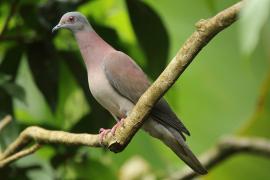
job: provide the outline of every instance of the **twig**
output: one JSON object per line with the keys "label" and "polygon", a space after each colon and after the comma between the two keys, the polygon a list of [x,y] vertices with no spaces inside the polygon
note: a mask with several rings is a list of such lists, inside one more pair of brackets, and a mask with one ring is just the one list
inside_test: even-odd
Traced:
{"label": "twig", "polygon": [[9,115],[5,116],[0,122],[0,131],[1,133],[2,129],[12,121],[12,117]]}
{"label": "twig", "polygon": [[70,145],[84,145],[94,147],[101,147],[99,140],[99,135],[87,134],[76,134],[60,131],[52,131],[48,130],[38,127],[34,126],[32,126],[27,128],[22,132],[21,132],[18,138],[11,144],[9,146],[1,155],[0,158],[0,162],[5,159],[14,154],[18,151],[23,148],[33,140],[37,143],[39,144],[48,143],[56,143]]}
{"label": "twig", "polygon": [[[240,153],[247,153],[251,154],[264,156],[270,158],[270,141],[266,139],[262,138],[254,138],[234,137],[230,137],[228,138],[222,139],[215,147],[209,150],[204,154],[200,158],[203,165],[209,170],[215,166],[233,155]],[[179,172],[177,172],[170,177],[169,179],[192,179],[200,175],[196,173],[190,169],[186,167],[186,168]]]}
{"label": "twig", "polygon": [[41,146],[40,144],[34,144],[34,145],[26,149],[22,150],[17,153],[12,155],[13,156],[10,156],[7,158],[1,161],[0,162],[0,168],[4,167],[5,166],[18,159],[33,153],[38,150]]}
{"label": "twig", "polygon": [[[126,119],[124,125],[120,126],[116,130],[113,136],[109,133],[104,138],[102,146],[107,146],[112,152],[120,152],[125,148],[132,138],[142,125],[154,104],[159,100],[174,83],[204,46],[218,33],[230,25],[237,20],[237,15],[242,7],[242,2],[239,2],[229,8],[224,10],[208,20],[201,20],[196,25],[197,30],[190,36],[176,55],[167,67],[149,89],[144,93],[135,106],[130,114]],[[58,131],[50,131],[37,127],[30,127],[23,131],[20,135],[6,150],[0,158],[0,162],[19,151],[29,143],[32,138],[38,143],[60,143],[70,145],[85,145],[95,147],[100,147],[99,140],[99,135],[83,134],[75,134]]]}

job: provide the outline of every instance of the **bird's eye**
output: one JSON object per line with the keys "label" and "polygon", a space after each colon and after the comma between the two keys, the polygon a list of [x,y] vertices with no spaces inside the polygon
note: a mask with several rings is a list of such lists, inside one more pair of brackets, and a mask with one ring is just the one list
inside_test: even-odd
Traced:
{"label": "bird's eye", "polygon": [[75,20],[74,16],[69,16],[68,19],[69,22],[73,23]]}

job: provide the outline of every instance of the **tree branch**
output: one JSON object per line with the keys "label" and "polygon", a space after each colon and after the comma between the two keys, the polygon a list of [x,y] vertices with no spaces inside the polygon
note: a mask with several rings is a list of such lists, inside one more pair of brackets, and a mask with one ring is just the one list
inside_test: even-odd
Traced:
{"label": "tree branch", "polygon": [[12,120],[11,116],[9,115],[5,116],[0,122],[0,132],[1,132],[3,128],[7,126]]}
{"label": "tree branch", "polygon": [[75,134],[59,131],[50,131],[37,127],[30,127],[23,131],[20,135],[5,151],[0,158],[0,163],[22,149],[33,140],[37,143],[60,143],[68,145],[83,145],[95,147],[99,147],[103,146],[107,147],[114,152],[121,152],[127,145],[135,134],[140,128],[150,112],[155,103],[160,99],[175,82],[200,51],[214,36],[237,20],[237,16],[242,6],[243,2],[239,2],[229,8],[222,11],[212,18],[205,20],[200,20],[196,25],[197,30],[190,36],[167,67],[158,78],[151,86],[141,97],[133,109],[129,116],[125,119],[125,123],[117,128],[114,135],[108,133],[104,138],[102,146],[99,142],[99,135],[83,134]]}
{"label": "tree branch", "polygon": [[[209,170],[215,166],[233,155],[240,153],[247,153],[251,154],[264,156],[270,158],[270,141],[266,139],[262,138],[254,138],[234,137],[227,137],[229,138],[221,139],[220,141],[217,145],[202,155],[200,159],[205,168]],[[169,179],[192,179],[200,175],[196,173],[190,169],[186,167],[186,168],[179,172],[177,172],[170,177]]]}
{"label": "tree branch", "polygon": [[1,168],[14,161],[28,155],[33,153],[38,150],[41,146],[40,144],[34,144],[34,145],[26,149],[20,151],[0,161],[0,168]]}

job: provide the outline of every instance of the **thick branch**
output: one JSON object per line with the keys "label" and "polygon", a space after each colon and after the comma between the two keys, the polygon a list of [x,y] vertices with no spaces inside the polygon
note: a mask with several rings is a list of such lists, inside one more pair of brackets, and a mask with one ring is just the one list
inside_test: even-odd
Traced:
{"label": "thick branch", "polygon": [[[231,138],[226,138],[221,140],[215,147],[209,150],[204,154],[200,158],[203,165],[209,170],[215,166],[233,155],[240,153],[247,153],[251,154],[264,156],[270,158],[270,141],[266,139],[262,138],[257,138],[229,137]],[[192,179],[197,176],[199,176],[200,175],[196,173],[187,167],[180,172],[175,173],[170,179]]]}
{"label": "thick branch", "polygon": [[[218,33],[233,23],[236,19],[242,5],[242,2],[240,2],[226,9],[215,16],[207,20],[201,20],[196,25],[197,29],[188,39],[167,67],[149,89],[144,93],[135,106],[130,114],[126,119],[124,125],[123,125],[116,129],[115,135],[112,136],[110,133],[104,138],[102,146],[107,146],[112,152],[119,152],[123,150],[142,125],[144,120],[146,119],[151,109],[154,105],[166,92],[175,82],[204,46]],[[0,162],[15,154],[27,145],[28,145],[31,139],[35,140],[37,144],[44,143],[60,143],[70,145],[83,145],[96,147],[100,147],[99,139],[99,135],[83,134],[75,134],[59,131],[50,131],[37,127],[29,127],[21,133],[17,140],[10,145],[2,155],[0,158]]]}

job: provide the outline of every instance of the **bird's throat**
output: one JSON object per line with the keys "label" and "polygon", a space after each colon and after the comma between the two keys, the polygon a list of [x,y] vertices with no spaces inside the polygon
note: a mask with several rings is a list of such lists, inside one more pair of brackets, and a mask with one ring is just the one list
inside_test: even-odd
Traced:
{"label": "bird's throat", "polygon": [[102,61],[104,57],[110,51],[114,49],[107,43],[94,31],[83,31],[79,32],[76,32],[75,35],[81,53],[84,61],[88,69],[99,64],[98,61]]}

